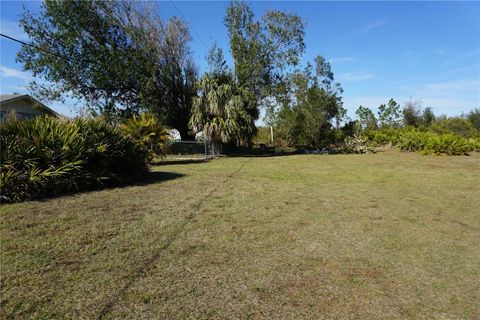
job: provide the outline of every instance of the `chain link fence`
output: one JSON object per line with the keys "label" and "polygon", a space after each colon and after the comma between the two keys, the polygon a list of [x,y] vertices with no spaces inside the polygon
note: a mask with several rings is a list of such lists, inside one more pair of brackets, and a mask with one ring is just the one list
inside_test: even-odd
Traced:
{"label": "chain link fence", "polygon": [[168,147],[165,154],[165,161],[188,160],[201,160],[210,159],[220,155],[222,152],[222,146],[220,143],[213,141],[187,141],[173,140],[168,143]]}

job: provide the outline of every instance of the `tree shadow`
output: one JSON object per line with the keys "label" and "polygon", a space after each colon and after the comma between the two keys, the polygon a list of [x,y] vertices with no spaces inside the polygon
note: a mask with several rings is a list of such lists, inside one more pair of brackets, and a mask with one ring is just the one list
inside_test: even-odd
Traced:
{"label": "tree shadow", "polygon": [[53,199],[63,197],[67,197],[94,192],[118,188],[123,188],[135,186],[146,186],[153,184],[160,183],[179,178],[186,176],[185,174],[176,173],[172,172],[161,172],[155,171],[153,172],[149,171],[140,178],[126,182],[119,183],[117,182],[104,181],[101,185],[97,185],[86,187],[80,190],[74,191],[69,191],[54,193],[45,193],[33,198],[27,200],[15,202],[6,201],[2,199],[1,204],[16,203],[20,203],[26,201],[35,201],[44,202]]}
{"label": "tree shadow", "polygon": [[197,164],[209,162],[210,159],[185,159],[183,160],[168,160],[152,163],[152,166],[156,166],[175,165],[196,164]]}
{"label": "tree shadow", "polygon": [[284,152],[282,153],[274,153],[256,154],[240,153],[236,153],[226,154],[226,157],[234,158],[237,157],[258,158],[273,157],[279,157],[295,155],[300,155],[304,153],[292,152]]}
{"label": "tree shadow", "polygon": [[158,183],[183,177],[186,175],[182,174],[173,172],[160,172],[154,171],[156,172],[148,172],[143,179],[126,184],[125,184],[120,187],[137,186],[146,186],[146,185]]}
{"label": "tree shadow", "polygon": [[169,172],[149,171],[140,177],[133,180],[121,183],[117,183],[113,182],[111,183],[107,182],[102,185],[93,187],[93,188],[87,190],[76,192],[77,193],[83,193],[88,192],[105,190],[119,188],[125,188],[135,186],[147,186],[153,184],[160,183],[179,178],[186,176],[183,174],[173,172]]}

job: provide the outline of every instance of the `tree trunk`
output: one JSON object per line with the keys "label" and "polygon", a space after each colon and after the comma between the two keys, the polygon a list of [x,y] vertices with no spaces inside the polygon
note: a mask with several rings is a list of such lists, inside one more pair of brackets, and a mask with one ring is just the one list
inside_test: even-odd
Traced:
{"label": "tree trunk", "polygon": [[175,128],[179,131],[180,135],[182,141],[189,141],[187,140],[194,141],[195,139],[195,135],[190,133],[189,131],[190,131],[188,127],[178,127],[180,128]]}

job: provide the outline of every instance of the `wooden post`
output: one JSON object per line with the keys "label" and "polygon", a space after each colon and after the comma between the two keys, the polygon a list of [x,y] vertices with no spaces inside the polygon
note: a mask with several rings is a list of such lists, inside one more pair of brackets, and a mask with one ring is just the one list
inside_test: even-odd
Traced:
{"label": "wooden post", "polygon": [[205,156],[205,161],[207,158],[207,140],[204,140],[204,144]]}

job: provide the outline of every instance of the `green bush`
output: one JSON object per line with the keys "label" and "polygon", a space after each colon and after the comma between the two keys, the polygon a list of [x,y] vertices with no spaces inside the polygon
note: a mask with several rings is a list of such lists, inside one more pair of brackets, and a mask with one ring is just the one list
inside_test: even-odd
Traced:
{"label": "green bush", "polygon": [[423,149],[423,153],[428,154],[435,154],[458,155],[467,155],[469,152],[474,151],[474,145],[470,143],[467,139],[451,134],[444,135],[431,135],[426,141],[425,145]]}
{"label": "green bush", "polygon": [[163,157],[168,147],[168,142],[171,138],[167,129],[162,126],[158,118],[152,113],[145,112],[140,115],[142,116],[134,116],[125,120],[120,126],[122,133],[130,137],[138,144],[145,149],[148,154],[150,162],[156,156]]}
{"label": "green bush", "polygon": [[7,119],[1,126],[0,142],[1,146],[0,184],[2,201],[19,201],[51,196],[99,187],[108,184],[124,183],[138,178],[148,171],[146,151],[130,138],[125,136],[117,129],[109,125],[105,121],[93,119],[78,119],[70,121],[49,117],[38,117],[33,119],[23,120],[18,120],[14,118]]}
{"label": "green bush", "polygon": [[409,130],[398,130],[398,135],[396,139],[393,144],[399,147],[403,151],[407,151],[412,152],[416,151],[423,150],[427,142],[430,138],[430,134],[416,130],[411,129]]}
{"label": "green bush", "polygon": [[367,139],[375,145],[380,146],[384,145],[389,144],[395,145],[397,142],[399,138],[399,132],[398,128],[397,130],[390,128],[383,128],[385,129],[378,130],[374,130],[368,131],[363,134]]}
{"label": "green bush", "polygon": [[471,138],[470,140],[469,138],[469,142],[472,146],[474,151],[479,152],[480,152],[480,139],[475,139]]}
{"label": "green bush", "polygon": [[363,135],[376,145],[381,145],[390,144],[399,148],[400,150],[409,152],[420,151],[425,154],[465,155],[473,151],[480,151],[480,142],[473,138],[467,139],[461,136],[449,133],[445,134],[440,134],[433,132],[420,130],[412,127],[407,128],[393,129],[386,129],[368,132]]}
{"label": "green bush", "polygon": [[253,139],[253,143],[257,145],[260,144],[265,144],[267,145],[272,144],[271,138],[271,134],[270,127],[259,127],[258,126],[257,131]]}

